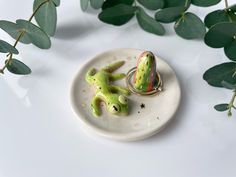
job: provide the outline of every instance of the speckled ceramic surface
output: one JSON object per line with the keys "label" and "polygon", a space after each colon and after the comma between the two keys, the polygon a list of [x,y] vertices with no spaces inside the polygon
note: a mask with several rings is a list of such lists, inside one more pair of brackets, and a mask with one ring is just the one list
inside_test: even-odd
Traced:
{"label": "speckled ceramic surface", "polygon": [[[153,96],[144,96],[130,95],[129,100],[130,112],[128,116],[120,117],[112,115],[105,110],[105,105],[102,105],[102,116],[95,118],[90,111],[90,102],[94,94],[94,90],[85,80],[85,75],[89,68],[95,67],[96,68],[101,68],[116,61],[125,60],[126,63],[119,69],[115,72],[121,73],[122,72],[127,73],[132,67],[136,66],[137,57],[144,51],[132,49],[118,49],[105,52],[93,58],[82,67],[76,75],[71,86],[71,104],[74,111],[85,128],[100,135],[111,139],[123,141],[133,141],[146,138],[158,132],[167,125],[168,122],[174,117],[179,105],[181,97],[181,92],[179,84],[173,69],[163,60],[156,56],[157,69],[160,73],[163,80],[163,91],[157,95]],[[114,83],[118,85],[125,86],[125,79]]]}

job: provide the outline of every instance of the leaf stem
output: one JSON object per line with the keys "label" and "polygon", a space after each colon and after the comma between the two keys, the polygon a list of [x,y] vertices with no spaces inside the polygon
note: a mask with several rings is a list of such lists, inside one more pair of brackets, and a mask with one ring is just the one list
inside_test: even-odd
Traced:
{"label": "leaf stem", "polygon": [[[10,57],[6,60],[5,64],[1,70],[0,68],[0,73],[4,74],[4,71],[5,69],[11,61],[13,56],[13,53],[9,53],[8,57],[9,56]],[[23,35],[24,35],[25,31],[22,31],[19,36],[15,42],[13,46],[16,47],[16,46],[20,40]]]}
{"label": "leaf stem", "polygon": [[179,24],[183,19],[184,21],[184,14],[185,16],[184,12],[182,15],[175,24],[174,27],[175,28],[177,28]]}
{"label": "leaf stem", "polygon": [[37,12],[42,6],[48,2],[50,1],[48,0],[46,0],[40,4],[34,11],[33,13],[30,17],[28,21],[31,22],[33,18]]}
{"label": "leaf stem", "polygon": [[228,116],[231,117],[232,115],[232,111],[231,113],[233,107],[235,110],[234,102],[236,98],[236,89],[232,92],[234,93],[229,104],[228,108],[229,108],[228,112]]}
{"label": "leaf stem", "polygon": [[[3,69],[0,69],[0,74],[4,74],[4,71],[10,63],[13,57],[13,53],[8,53],[7,55],[8,59],[5,61],[5,65],[1,68]],[[33,13],[30,17],[28,21],[31,22],[33,18],[37,12],[45,3],[49,2],[49,0],[46,0],[40,4],[33,12]],[[16,47],[22,37],[24,36],[25,32],[26,31],[22,30],[17,38],[13,46]]]}
{"label": "leaf stem", "polygon": [[225,4],[226,10],[229,6],[228,5],[228,0],[225,0]]}
{"label": "leaf stem", "polygon": [[186,0],[185,3],[184,7],[186,7],[187,9],[188,1],[190,0]]}

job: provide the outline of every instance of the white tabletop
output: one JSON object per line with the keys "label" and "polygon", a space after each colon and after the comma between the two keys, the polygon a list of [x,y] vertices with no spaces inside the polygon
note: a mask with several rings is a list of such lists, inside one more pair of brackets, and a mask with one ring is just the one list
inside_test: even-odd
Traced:
{"label": "white tabletop", "polygon": [[[145,32],[139,28],[135,19],[122,27],[114,27],[100,22],[97,18],[97,12],[90,10],[87,14],[80,11],[79,0],[63,0],[58,10],[58,26],[56,35],[52,40],[52,48],[48,50],[41,50],[31,45],[27,46],[20,44],[18,48],[20,52],[19,59],[23,60],[34,72],[28,76],[16,76],[7,72],[4,76],[0,76],[0,177],[91,177],[95,176],[110,177],[199,177],[236,177],[235,167],[236,161],[236,111],[231,119],[228,119],[225,113],[216,112],[213,108],[215,104],[229,101],[231,97],[231,91],[210,87],[202,78],[204,71],[214,65],[228,60],[221,49],[214,49],[207,47],[201,40],[185,40],[176,36],[171,25],[166,25],[167,35],[163,37],[153,35]],[[123,143],[104,139],[86,132],[82,128],[77,118],[73,113],[70,106],[69,95],[70,84],[81,65],[97,54],[104,51],[116,48],[135,48],[152,51],[165,60],[175,69],[181,84],[182,92],[182,101],[178,112],[173,122],[162,132],[148,139],[139,142]],[[17,1],[13,0],[0,0],[0,13],[1,19],[14,20],[18,18],[28,18],[32,11],[32,0]],[[207,12],[224,6],[223,2],[216,6],[208,8],[191,7],[191,11],[198,13],[203,17]],[[11,38],[4,32],[0,30],[0,38],[13,42]],[[230,4],[236,0],[230,0]],[[5,60],[0,60],[2,64]]]}

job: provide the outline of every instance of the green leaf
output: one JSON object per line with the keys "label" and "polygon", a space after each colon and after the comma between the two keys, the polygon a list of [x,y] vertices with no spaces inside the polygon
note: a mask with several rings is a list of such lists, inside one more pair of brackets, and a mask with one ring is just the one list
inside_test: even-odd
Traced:
{"label": "green leaf", "polygon": [[28,21],[19,19],[16,22],[19,27],[25,31],[25,33],[24,35],[29,39],[31,43],[38,47],[42,49],[47,49],[51,47],[51,43],[50,39],[44,31],[43,31],[38,27],[32,23]]}
{"label": "green leaf", "polygon": [[184,6],[186,7],[186,9],[190,6],[191,2],[191,0],[165,0],[164,7],[165,8],[171,7]]}
{"label": "green leaf", "polygon": [[6,42],[2,40],[0,40],[0,52],[3,53],[8,53],[19,54],[18,50],[13,46]]}
{"label": "green leaf", "polygon": [[188,12],[187,12],[178,20],[176,22],[174,27],[177,34],[183,38],[188,39],[200,38],[204,37],[205,33],[206,33],[206,29],[204,24],[199,17],[198,18],[195,14]]}
{"label": "green leaf", "polygon": [[[20,35],[22,31],[22,29],[16,24],[9,21],[1,20],[0,21],[0,28],[9,34],[12,38],[17,39]],[[31,42],[31,40],[27,37],[29,36],[25,36],[25,35],[21,37],[20,42],[24,43],[25,44],[30,44]]]}
{"label": "green leaf", "polygon": [[134,2],[134,0],[106,0],[103,4],[102,8],[103,10],[117,5],[120,4],[132,5]]}
{"label": "green leaf", "polygon": [[224,51],[227,57],[232,60],[235,61],[236,61],[236,40],[233,41],[225,46],[224,49]]}
{"label": "green leaf", "polygon": [[218,112],[223,112],[228,110],[229,109],[229,105],[227,104],[219,104],[214,106],[215,110],[220,111]]}
{"label": "green leaf", "polygon": [[90,0],[90,2],[91,6],[95,9],[100,9],[102,7],[104,0]]}
{"label": "green leaf", "polygon": [[165,30],[164,28],[159,22],[155,21],[155,19],[151,17],[141,8],[139,8],[138,12],[136,14],[137,19],[138,23],[142,29],[148,32],[159,35],[163,35],[165,34]]}
{"label": "green leaf", "polygon": [[224,22],[220,23],[219,23],[211,27],[207,33],[206,32],[205,38],[204,40],[207,45],[214,48],[221,48],[232,42],[236,33],[236,23]]}
{"label": "green leaf", "polygon": [[223,63],[215,66],[209,69],[204,73],[203,78],[204,80],[208,82],[209,85],[216,87],[223,87],[222,85],[222,81],[228,82],[228,83],[232,84],[236,84],[236,75],[235,77],[236,69],[236,63],[232,62],[228,62],[230,63]]}
{"label": "green leaf", "polygon": [[197,6],[206,7],[218,4],[221,0],[191,0],[191,3]]}
{"label": "green leaf", "polygon": [[165,8],[156,12],[155,17],[156,20],[161,22],[166,23],[174,22],[175,20],[181,16],[181,14],[185,11],[185,7],[183,6],[179,6],[177,7],[173,7]]}
{"label": "green leaf", "polygon": [[217,10],[215,11],[214,11],[210,13],[205,17],[204,22],[208,28],[209,28],[214,25],[221,22],[230,22],[230,16],[228,12],[224,10]]}
{"label": "green leaf", "polygon": [[152,10],[156,10],[164,7],[164,0],[138,0],[139,3],[148,9]]}
{"label": "green leaf", "polygon": [[80,0],[80,4],[82,11],[86,11],[88,7],[89,3],[89,0]]}
{"label": "green leaf", "polygon": [[118,26],[122,25],[126,23],[133,17],[135,12],[137,9],[138,8],[129,5],[123,4],[119,4],[115,6],[114,7],[108,8],[102,11],[98,16],[98,18],[102,21],[106,23],[111,24]]}
{"label": "green leaf", "polygon": [[[57,13],[56,8],[53,2],[51,1],[49,1],[42,5],[35,15],[35,19],[38,24],[48,35],[53,36],[54,36],[56,30],[57,20]],[[33,8],[34,10],[41,4],[46,0],[35,0],[34,3]]]}
{"label": "green leaf", "polygon": [[26,65],[22,62],[16,59],[12,59],[8,65],[7,66],[8,71],[9,71],[14,74],[25,75],[29,74],[31,73],[31,69]]}
{"label": "green leaf", "polygon": [[236,89],[236,84],[232,84],[225,81],[222,81],[221,84],[224,88],[232,90]]}
{"label": "green leaf", "polygon": [[52,0],[56,7],[58,7],[60,4],[60,0]]}

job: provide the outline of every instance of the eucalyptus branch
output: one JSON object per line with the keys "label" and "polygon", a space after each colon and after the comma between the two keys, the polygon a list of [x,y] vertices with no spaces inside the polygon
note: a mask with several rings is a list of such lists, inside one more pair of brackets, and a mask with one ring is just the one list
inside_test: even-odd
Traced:
{"label": "eucalyptus branch", "polygon": [[[0,68],[0,73],[3,74],[4,74],[4,71],[10,63],[13,58],[13,53],[8,53],[7,55],[8,59],[6,59],[4,66],[3,66],[1,70]],[[50,1],[48,0],[46,0],[40,4],[34,11],[30,17],[28,21],[31,22],[33,18],[38,11],[42,6],[48,2]],[[26,31],[22,30],[19,35],[14,44],[13,47],[16,47],[22,37],[24,36],[25,32]]]}
{"label": "eucalyptus branch", "polygon": [[234,104],[236,97],[236,89],[232,92],[234,93],[228,106],[229,110],[228,111],[228,116],[231,117],[232,115],[232,108],[236,109],[235,108]]}

